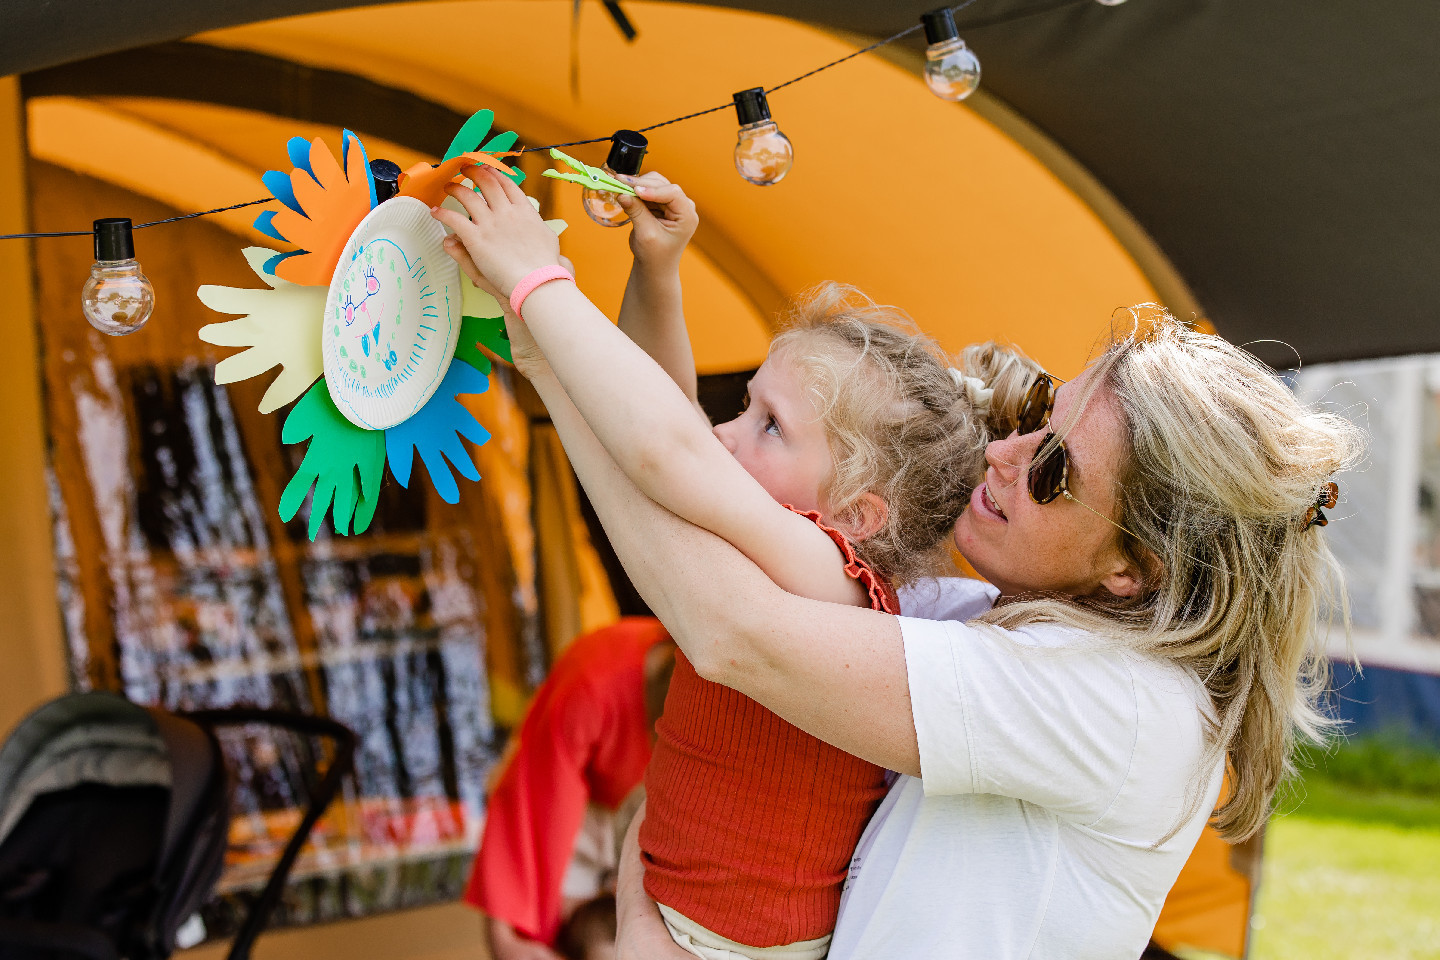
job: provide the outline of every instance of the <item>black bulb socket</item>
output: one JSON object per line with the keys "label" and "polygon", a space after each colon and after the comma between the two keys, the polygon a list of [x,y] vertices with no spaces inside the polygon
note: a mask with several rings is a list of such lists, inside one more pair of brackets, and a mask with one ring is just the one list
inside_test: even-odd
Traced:
{"label": "black bulb socket", "polygon": [[605,165],[614,173],[626,176],[635,176],[639,174],[648,148],[648,139],[641,133],[631,130],[617,130],[611,139],[611,145]]}
{"label": "black bulb socket", "polygon": [[96,261],[120,261],[134,259],[133,227],[130,218],[104,218],[93,221],[94,255]]}
{"label": "black bulb socket", "polygon": [[954,19],[953,10],[949,7],[942,7],[922,14],[921,19],[926,37],[927,45],[932,45],[956,39],[959,35]]}
{"label": "black bulb socket", "polygon": [[764,89],[761,86],[734,93],[733,100],[739,124],[744,126],[771,120],[771,115]]}
{"label": "black bulb socket", "polygon": [[399,191],[399,180],[401,173],[401,168],[395,162],[381,158],[370,160],[369,165],[375,187],[377,202],[383,202],[397,195]]}

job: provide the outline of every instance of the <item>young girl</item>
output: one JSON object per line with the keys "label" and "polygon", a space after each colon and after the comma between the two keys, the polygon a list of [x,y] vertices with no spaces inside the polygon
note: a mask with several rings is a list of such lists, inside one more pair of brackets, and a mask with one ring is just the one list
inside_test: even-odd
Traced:
{"label": "young girl", "polygon": [[[669,359],[673,381],[567,283],[545,282],[518,306],[559,380],[618,464],[653,498],[679,515],[727,538],[791,592],[897,613],[893,587],[935,571],[945,562],[947,538],[984,468],[983,450],[992,430],[1006,430],[1038,368],[994,346],[969,350],[965,359],[984,379],[952,369],[931,342],[905,328],[905,316],[838,285],[824,286],[798,304],[750,385],[747,408],[736,420],[709,431],[691,410],[693,362],[684,344],[678,293],[678,255],[694,229],[693,208],[675,186],[652,181],[641,197],[664,204],[665,218],[651,223],[639,209],[632,242],[637,258],[620,324],[653,354]],[[851,855],[886,786],[885,770],[812,738],[752,700],[698,676],[687,659],[679,656],[647,781],[647,812],[639,837],[646,862],[646,890],[660,905],[674,940],[699,957],[824,957]],[[456,189],[475,222],[437,211],[465,247],[450,246],[468,273],[478,269],[502,293],[522,288],[533,267],[554,264],[558,250],[540,237],[519,191],[477,173],[484,200]],[[626,429],[642,409],[663,430],[639,433]]]}

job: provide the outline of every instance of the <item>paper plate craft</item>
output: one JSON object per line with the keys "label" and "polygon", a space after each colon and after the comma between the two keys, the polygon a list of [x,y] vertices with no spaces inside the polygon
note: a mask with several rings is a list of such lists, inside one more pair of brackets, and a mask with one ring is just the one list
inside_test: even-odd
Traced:
{"label": "paper plate craft", "polygon": [[[297,248],[285,252],[255,245],[242,252],[264,288],[199,287],[198,298],[212,310],[241,317],[201,328],[200,339],[215,345],[247,348],[216,365],[216,383],[232,383],[282,368],[261,399],[259,411],[268,414],[298,399],[282,424],[283,443],[309,443],[300,466],[282,493],[278,515],[288,523],[311,494],[308,533],[314,540],[328,512],[338,535],[366,531],[374,516],[385,465],[402,487],[408,487],[417,454],[438,494],[449,503],[459,502],[455,472],[471,481],[481,479],[462,437],[479,446],[490,436],[457,398],[487,391],[492,364],[485,350],[510,360],[500,305],[466,278],[442,247],[446,231],[428,212],[439,203],[462,209],[444,192],[467,165],[489,165],[519,183],[525,175],[501,162],[518,138],[512,131],[491,136],[493,113],[484,109],[465,122],[439,164],[420,163],[401,173],[397,195],[380,203],[362,142],[344,130],[340,161],[323,141],[289,140],[290,172],[268,171],[261,179],[284,208],[263,212],[253,224],[260,233]],[[566,224],[547,221],[558,235]]]}

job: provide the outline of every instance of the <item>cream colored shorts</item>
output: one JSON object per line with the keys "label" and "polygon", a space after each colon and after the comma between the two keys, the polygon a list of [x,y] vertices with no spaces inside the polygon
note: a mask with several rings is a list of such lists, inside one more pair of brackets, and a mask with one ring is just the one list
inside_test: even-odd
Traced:
{"label": "cream colored shorts", "polygon": [[677,944],[702,960],[824,960],[831,940],[831,935],[784,945],[768,947],[756,947],[735,942],[710,931],[661,903],[659,908],[670,934]]}

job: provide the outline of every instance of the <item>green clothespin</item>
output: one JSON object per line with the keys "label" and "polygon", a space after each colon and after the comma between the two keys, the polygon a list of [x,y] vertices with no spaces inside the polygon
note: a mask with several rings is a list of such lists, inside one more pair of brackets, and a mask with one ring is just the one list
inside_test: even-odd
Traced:
{"label": "green clothespin", "polygon": [[550,156],[569,165],[575,172],[561,172],[554,169],[548,169],[543,172],[543,176],[578,184],[584,187],[635,196],[636,192],[632,187],[601,169],[587,165],[565,154],[559,150],[551,148]]}

